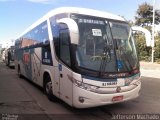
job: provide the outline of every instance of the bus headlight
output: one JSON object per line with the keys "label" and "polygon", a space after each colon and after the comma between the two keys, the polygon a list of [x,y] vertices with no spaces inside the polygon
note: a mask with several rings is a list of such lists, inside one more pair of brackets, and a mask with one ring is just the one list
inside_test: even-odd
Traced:
{"label": "bus headlight", "polygon": [[89,91],[95,92],[99,87],[97,86],[90,85],[82,82],[74,79],[73,82],[76,86]]}

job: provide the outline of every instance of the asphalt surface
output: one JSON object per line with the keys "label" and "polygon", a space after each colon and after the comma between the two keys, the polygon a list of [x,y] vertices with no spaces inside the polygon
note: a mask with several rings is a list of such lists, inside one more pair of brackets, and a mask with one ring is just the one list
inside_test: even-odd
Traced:
{"label": "asphalt surface", "polygon": [[119,115],[131,115],[129,116],[133,118],[131,119],[135,119],[137,118],[137,114],[144,115],[151,114],[149,115],[157,114],[159,115],[155,117],[159,119],[160,119],[160,80],[159,78],[143,77],[142,75],[141,81],[142,79],[142,84],[141,95],[137,98],[133,100],[121,103],[99,107],[84,109],[76,109],[69,106],[62,101],[61,100],[57,100],[57,102],[53,102],[49,101],[41,88],[35,85],[27,80],[23,78],[23,79],[18,78],[17,73],[13,68],[11,69],[4,65],[4,63],[0,62],[0,120],[6,120],[6,118],[10,118],[9,120],[13,119],[17,120],[83,120],[102,120],[115,119],[119,117],[119,119],[124,119],[124,116],[118,116]]}

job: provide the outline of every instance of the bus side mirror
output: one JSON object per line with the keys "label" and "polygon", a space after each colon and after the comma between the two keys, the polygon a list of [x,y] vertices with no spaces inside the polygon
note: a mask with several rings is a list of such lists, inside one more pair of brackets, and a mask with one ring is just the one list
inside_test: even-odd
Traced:
{"label": "bus side mirror", "polygon": [[148,46],[152,46],[152,44],[150,43],[152,43],[151,39],[151,35],[150,31],[144,28],[137,26],[132,26],[131,29],[132,27],[132,31],[138,31],[144,33],[146,42],[147,47]]}
{"label": "bus side mirror", "polygon": [[70,35],[71,43],[76,44],[80,43],[79,42],[79,32],[77,23],[72,19],[68,18],[63,18],[59,20],[57,20],[57,23],[60,23],[58,24],[62,23],[67,25],[69,30]]}

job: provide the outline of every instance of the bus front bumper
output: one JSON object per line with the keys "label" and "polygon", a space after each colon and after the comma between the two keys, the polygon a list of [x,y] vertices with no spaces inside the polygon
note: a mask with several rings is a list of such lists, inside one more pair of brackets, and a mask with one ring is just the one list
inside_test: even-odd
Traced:
{"label": "bus front bumper", "polygon": [[118,103],[130,100],[135,98],[139,96],[139,92],[141,87],[141,83],[133,89],[129,91],[119,93],[109,94],[100,94],[93,92],[85,90],[74,85],[73,86],[73,106],[77,108],[84,108],[100,106],[110,104]]}

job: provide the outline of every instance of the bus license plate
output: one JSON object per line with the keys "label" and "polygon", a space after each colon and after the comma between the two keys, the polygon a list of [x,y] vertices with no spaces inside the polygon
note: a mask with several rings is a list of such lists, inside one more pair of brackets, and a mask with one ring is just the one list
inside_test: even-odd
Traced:
{"label": "bus license plate", "polygon": [[114,96],[112,99],[112,101],[122,101],[123,100],[123,96]]}

